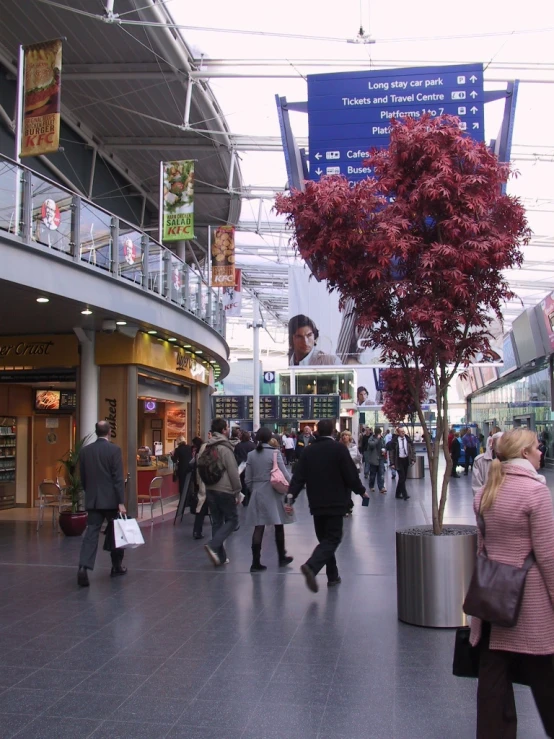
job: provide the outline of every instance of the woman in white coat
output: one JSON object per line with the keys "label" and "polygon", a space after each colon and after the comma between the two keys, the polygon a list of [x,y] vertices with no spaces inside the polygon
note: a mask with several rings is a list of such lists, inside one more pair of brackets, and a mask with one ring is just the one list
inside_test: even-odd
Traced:
{"label": "woman in white coat", "polygon": [[272,434],[269,428],[263,427],[256,433],[257,448],[248,454],[245,473],[245,484],[251,492],[250,502],[247,511],[246,524],[254,527],[252,542],[252,549],[253,559],[250,571],[255,572],[263,571],[268,568],[260,562],[263,537],[266,525],[273,525],[275,529],[275,537],[280,567],[285,566],[293,562],[293,557],[287,556],[285,546],[284,524],[293,523],[295,514],[289,515],[284,510],[285,497],[275,491],[271,484],[270,477],[275,454],[279,468],[286,480],[290,482],[290,476],[286,468],[280,451],[269,444]]}

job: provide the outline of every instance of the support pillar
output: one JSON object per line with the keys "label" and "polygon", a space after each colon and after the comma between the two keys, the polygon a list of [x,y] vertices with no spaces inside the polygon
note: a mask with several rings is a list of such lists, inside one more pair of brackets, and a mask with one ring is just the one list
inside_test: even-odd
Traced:
{"label": "support pillar", "polygon": [[94,431],[95,425],[98,420],[98,406],[99,372],[95,360],[95,332],[76,327],[74,331],[80,341],[80,375],[78,404],[79,414],[78,439],[89,437],[87,444],[95,440]]}

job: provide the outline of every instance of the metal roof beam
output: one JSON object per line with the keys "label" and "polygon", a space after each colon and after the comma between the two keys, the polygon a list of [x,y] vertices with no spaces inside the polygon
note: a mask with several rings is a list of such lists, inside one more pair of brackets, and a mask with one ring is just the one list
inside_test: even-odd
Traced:
{"label": "metal roof beam", "polygon": [[113,81],[136,80],[184,81],[189,77],[185,69],[181,70],[161,63],[127,63],[105,64],[98,63],[88,64],[64,64],[63,73],[63,80],[64,84],[69,81]]}

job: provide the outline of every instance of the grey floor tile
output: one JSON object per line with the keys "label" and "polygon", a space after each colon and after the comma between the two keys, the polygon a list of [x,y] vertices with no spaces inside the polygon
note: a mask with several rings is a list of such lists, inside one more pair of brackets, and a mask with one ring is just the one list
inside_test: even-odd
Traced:
{"label": "grey floor tile", "polygon": [[43,668],[36,671],[28,677],[27,677],[18,684],[18,687],[24,688],[48,690],[52,689],[64,691],[69,691],[76,688],[89,674],[85,672],[69,671],[54,670],[47,668]]}
{"label": "grey floor tile", "polygon": [[323,716],[323,710],[321,706],[299,705],[287,705],[286,710],[282,704],[264,704],[260,703],[254,711],[248,724],[248,730],[265,731],[279,729],[283,737],[288,737],[291,732],[299,734],[303,732],[310,733],[317,733]]}
{"label": "grey floor tile", "polygon": [[65,691],[47,690],[26,690],[16,687],[5,690],[0,696],[0,714],[5,713],[21,713],[22,709],[27,713],[34,714],[40,713],[59,700],[65,693]]}
{"label": "grey floor tile", "polygon": [[100,721],[86,720],[80,720],[45,716],[41,716],[23,728],[17,735],[18,739],[85,739],[90,736],[95,729],[100,725]]}
{"label": "grey floor tile", "polygon": [[52,660],[52,652],[43,650],[32,649],[28,649],[24,648],[15,648],[0,655],[0,666],[6,665],[20,667],[39,668],[44,666]]}
{"label": "grey floor tile", "polygon": [[140,721],[159,723],[164,722],[172,723],[176,721],[190,702],[184,695],[180,698],[167,698],[161,690],[157,696],[142,695],[140,690],[130,697],[117,708],[117,716],[112,716],[112,719],[120,719],[127,718],[131,721],[136,722],[142,722]]}
{"label": "grey floor tile", "polygon": [[[166,735],[166,739],[222,739],[222,730],[218,728],[216,729],[205,727],[190,727],[177,725],[171,729],[169,733]],[[226,739],[243,739],[246,735],[240,730],[235,731],[226,729],[224,735]],[[120,739],[118,737],[114,737],[113,739]],[[105,739],[112,739],[110,736]],[[311,739],[309,736],[307,739]],[[278,738],[283,739],[283,737]]]}
{"label": "grey floor tile", "polygon": [[10,739],[34,719],[33,715],[13,714],[0,713],[0,739]]}
{"label": "grey floor tile", "polygon": [[118,674],[106,672],[101,672],[89,675],[76,686],[72,691],[81,693],[88,692],[103,695],[119,695],[123,698],[128,696],[145,683],[146,678],[144,675],[122,674]]}
{"label": "grey floor tile", "polygon": [[1,665],[0,665],[0,688],[5,688],[14,686],[24,679],[36,672],[36,668],[29,668]]}
{"label": "grey floor tile", "polygon": [[90,739],[163,739],[171,727],[171,724],[159,724],[142,722],[120,721],[107,720],[102,723],[90,737]]}
{"label": "grey floor tile", "polygon": [[67,694],[60,700],[50,706],[46,713],[51,716],[74,718],[85,719],[83,718],[101,720],[110,717],[117,708],[124,702],[125,698],[119,695],[113,696],[82,692],[72,692]]}
{"label": "grey floor tile", "polygon": [[153,656],[116,656],[101,666],[101,671],[106,673],[127,674],[137,674],[150,675],[160,667],[165,661],[165,657],[154,657]]}
{"label": "grey floor tile", "polygon": [[315,682],[300,683],[271,681],[263,691],[260,701],[261,705],[270,704],[278,704],[282,705],[285,711],[287,705],[325,706],[327,702],[330,686],[326,684],[322,684]]}
{"label": "grey floor tile", "polygon": [[214,704],[212,699],[208,700],[196,699],[190,705],[186,707],[176,724],[176,728],[191,727],[203,727],[228,732],[243,730],[246,726],[250,717],[254,710],[253,704],[249,702],[227,701],[217,701],[217,710],[214,710]]}

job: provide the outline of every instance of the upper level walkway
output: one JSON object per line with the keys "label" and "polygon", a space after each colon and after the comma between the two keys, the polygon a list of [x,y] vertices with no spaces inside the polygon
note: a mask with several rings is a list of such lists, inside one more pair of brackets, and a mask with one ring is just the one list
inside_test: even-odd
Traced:
{"label": "upper level walkway", "polygon": [[[250,532],[245,525],[228,540],[229,565],[214,571],[199,541],[192,540],[192,516],[173,526],[172,519],[144,529],[146,545],[126,555],[129,572],[125,578],[109,579],[109,558],[100,550],[90,589],[77,589],[76,570],[80,540],[62,538],[46,523],[37,535],[33,523],[0,520],[0,738],[145,739],[172,737],[192,739],[470,739],[475,736],[476,681],[453,678],[451,671],[454,631],[415,628],[398,622],[396,614],[395,529],[426,522],[430,507],[426,481],[409,481],[410,501],[395,500],[393,486],[387,474],[388,496],[374,494],[368,508],[362,508],[358,497],[353,517],[345,520],[345,535],[337,557],[343,581],[339,587],[310,594],[298,569],[316,543],[304,496],[298,502],[298,523],[286,527],[287,549],[296,559],[290,568],[278,569],[271,529],[266,534],[262,559],[268,571],[250,575]],[[528,688],[516,687],[520,738],[539,739],[544,733]],[[470,479],[463,477],[452,482],[446,520],[472,523]],[[554,484],[554,474],[546,471],[548,481]]]}

